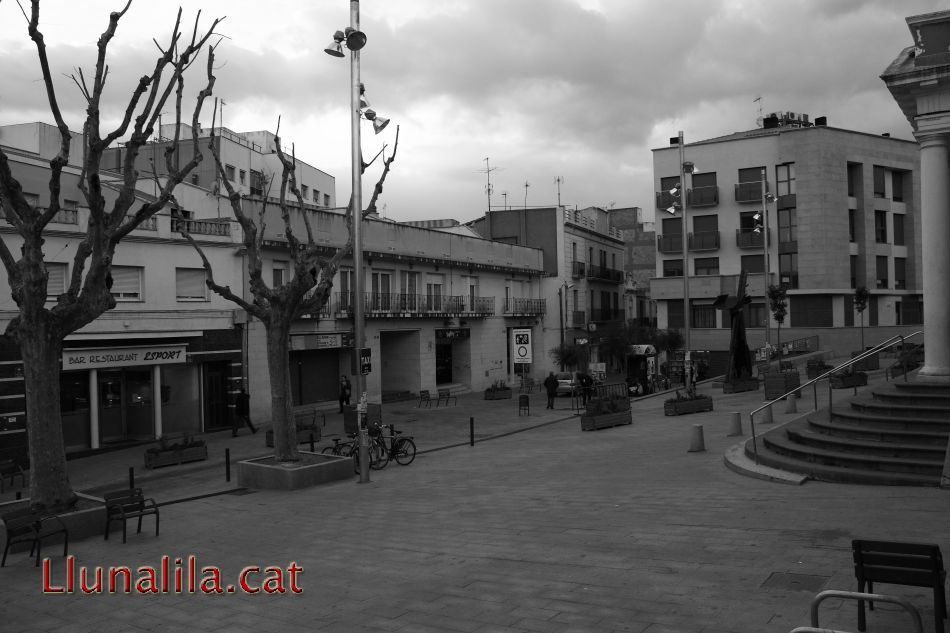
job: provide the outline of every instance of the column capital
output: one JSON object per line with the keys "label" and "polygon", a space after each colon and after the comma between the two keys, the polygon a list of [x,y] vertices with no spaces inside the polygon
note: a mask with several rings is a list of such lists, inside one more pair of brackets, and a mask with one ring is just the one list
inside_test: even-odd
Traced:
{"label": "column capital", "polygon": [[928,131],[916,131],[914,136],[921,148],[928,147],[934,147],[947,146],[950,142],[950,131],[946,132]]}

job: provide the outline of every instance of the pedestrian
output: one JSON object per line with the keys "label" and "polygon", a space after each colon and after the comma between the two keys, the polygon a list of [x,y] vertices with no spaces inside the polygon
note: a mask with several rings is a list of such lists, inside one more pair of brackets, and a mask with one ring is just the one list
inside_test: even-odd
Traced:
{"label": "pedestrian", "polygon": [[232,436],[237,437],[239,428],[242,424],[246,424],[251,430],[254,435],[257,430],[251,421],[249,414],[249,396],[243,386],[235,400],[235,416],[232,431]]}
{"label": "pedestrian", "polygon": [[547,409],[554,409],[554,400],[557,394],[558,382],[552,370],[543,383],[547,393]]}
{"label": "pedestrian", "polygon": [[582,403],[585,407],[589,399],[592,398],[593,393],[593,379],[589,374],[583,373],[579,373],[577,377],[579,383],[581,387],[582,395]]}
{"label": "pedestrian", "polygon": [[351,384],[348,378],[342,374],[339,389],[339,413],[343,413],[344,409],[344,405],[349,405],[351,396]]}

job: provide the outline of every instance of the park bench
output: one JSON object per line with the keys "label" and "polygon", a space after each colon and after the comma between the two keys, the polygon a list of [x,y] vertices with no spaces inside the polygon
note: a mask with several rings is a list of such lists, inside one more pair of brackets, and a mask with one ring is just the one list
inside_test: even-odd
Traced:
{"label": "park bench", "polygon": [[449,407],[449,401],[452,400],[457,404],[457,397],[451,394],[448,389],[439,389],[437,397],[437,407],[444,401],[445,405]]}
{"label": "park bench", "polygon": [[2,518],[6,532],[6,542],[0,563],[0,567],[5,566],[8,552],[13,544],[30,542],[30,553],[32,557],[35,550],[35,565],[39,566],[41,555],[42,540],[58,534],[64,534],[64,543],[63,556],[67,556],[69,536],[67,528],[60,518],[56,516],[44,516],[33,511],[28,508],[22,508],[4,514]]}
{"label": "park bench", "polygon": [[159,509],[154,500],[149,498],[145,498],[141,488],[130,488],[132,489],[114,491],[105,493],[104,498],[106,509],[106,519],[104,539],[108,539],[112,522],[122,522],[123,543],[126,543],[126,525],[128,520],[138,518],[137,533],[141,533],[143,516],[154,515],[155,519],[156,537],[159,533]]}
{"label": "park bench", "polygon": [[26,488],[26,475],[21,465],[12,459],[2,459],[0,462],[0,493],[4,492],[7,481],[12,488],[18,476],[21,482],[21,487]]}
{"label": "park bench", "polygon": [[419,403],[417,404],[417,408],[422,406],[423,403],[425,403],[427,407],[431,407],[431,399],[430,394],[428,390],[420,390],[419,395]]}
{"label": "park bench", "polygon": [[[312,436],[314,443],[321,439],[322,429],[326,424],[325,413],[317,411],[315,407],[310,406],[293,409],[293,419],[296,430],[297,444],[309,442]],[[268,447],[274,447],[273,430],[269,429],[265,435],[265,442]],[[318,425],[318,415],[321,419]]]}
{"label": "park bench", "polygon": [[[932,588],[934,599],[935,633],[944,633],[943,621],[947,616],[947,609],[945,588],[946,572],[943,566],[942,556],[938,545],[865,540],[852,540],[852,548],[855,572],[858,583],[858,591],[872,593],[874,582],[920,587]],[[866,631],[864,601],[858,600],[858,631]],[[869,601],[869,609],[873,610],[873,602]]]}

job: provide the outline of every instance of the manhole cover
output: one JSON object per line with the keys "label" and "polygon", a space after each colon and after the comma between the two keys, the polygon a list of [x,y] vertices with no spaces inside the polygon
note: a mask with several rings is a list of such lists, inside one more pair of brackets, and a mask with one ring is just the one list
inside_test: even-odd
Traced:
{"label": "manhole cover", "polygon": [[814,575],[783,572],[773,572],[761,586],[767,588],[807,591],[812,593],[816,593],[822,590],[829,577]]}

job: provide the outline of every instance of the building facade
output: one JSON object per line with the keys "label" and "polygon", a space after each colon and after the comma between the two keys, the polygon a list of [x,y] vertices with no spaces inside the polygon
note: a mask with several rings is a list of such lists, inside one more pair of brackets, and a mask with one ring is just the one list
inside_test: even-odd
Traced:
{"label": "building facade", "polygon": [[609,219],[611,227],[620,231],[625,250],[624,260],[625,288],[624,297],[625,319],[643,327],[656,327],[656,307],[649,297],[650,281],[654,277],[656,268],[656,234],[653,222],[644,222],[641,207],[615,208],[609,211]]}
{"label": "building facade", "polygon": [[[823,116],[810,123],[808,116],[789,112],[767,116],[763,128],[688,144],[682,149],[686,164],[695,168],[686,178],[687,275],[692,349],[727,350],[730,336],[728,315],[712,306],[719,295],[735,295],[741,269],[748,273],[747,293],[753,299],[744,316],[751,348],[778,343],[778,325],[768,310],[765,290],[770,283],[787,287],[789,313],[782,325],[781,341],[818,335],[821,347],[845,354],[860,347],[862,317],[868,346],[898,333],[920,330],[922,311],[919,188],[919,159],[916,143],[827,126]],[[683,214],[679,208],[680,152],[677,138],[671,138],[671,147],[654,150],[657,220],[656,277],[650,282],[660,327],[684,327]],[[867,286],[871,298],[863,316],[854,310],[854,291]]]}

